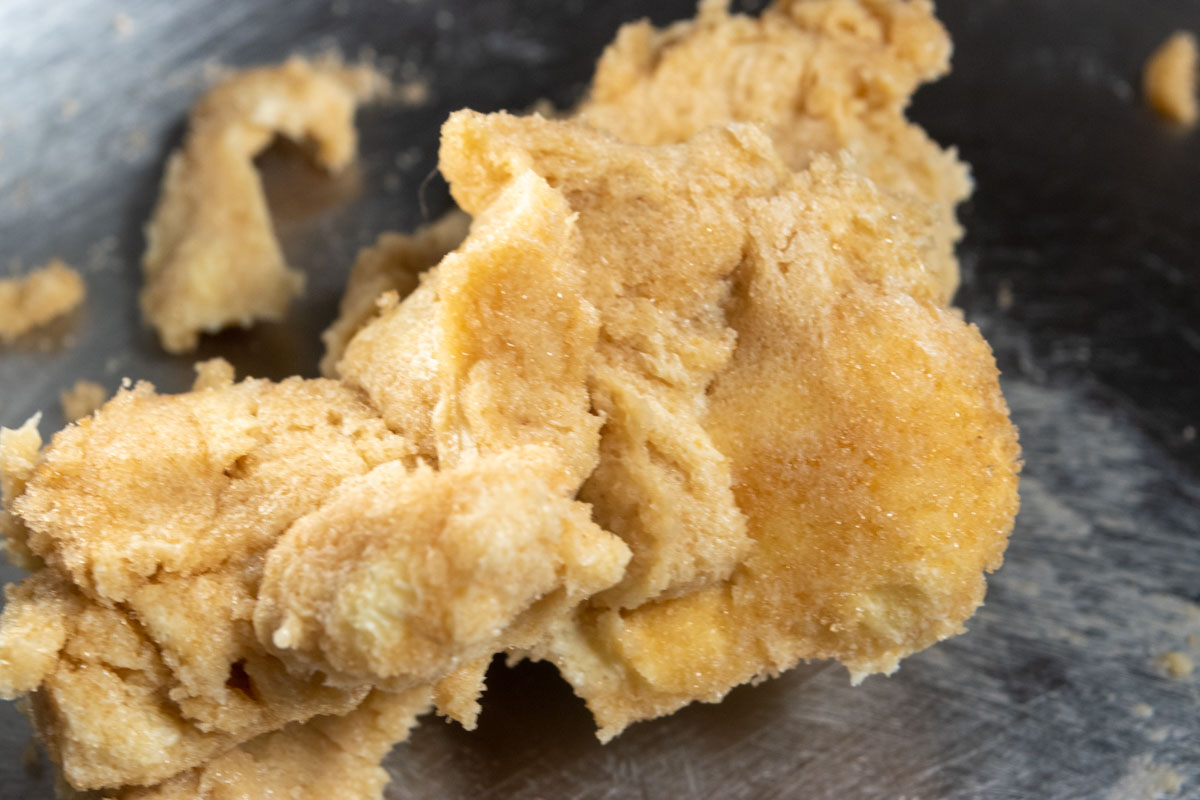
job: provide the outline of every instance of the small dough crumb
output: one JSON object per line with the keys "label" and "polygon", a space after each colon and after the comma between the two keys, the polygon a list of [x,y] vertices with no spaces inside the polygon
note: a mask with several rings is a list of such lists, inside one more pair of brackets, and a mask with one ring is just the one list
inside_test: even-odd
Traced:
{"label": "small dough crumb", "polygon": [[197,376],[192,386],[193,391],[202,391],[208,389],[218,389],[231,386],[235,378],[235,371],[232,365],[224,359],[219,357],[197,363],[193,366]]}
{"label": "small dough crumb", "polygon": [[1153,110],[1169,121],[1189,127],[1195,125],[1200,115],[1200,107],[1197,100],[1197,80],[1198,48],[1196,36],[1188,31],[1176,31],[1149,58],[1143,70],[1143,86],[1146,102]]}
{"label": "small dough crumb", "polygon": [[112,23],[114,31],[119,39],[127,37],[133,33],[135,28],[135,24],[132,18],[124,12],[119,11],[114,15]]}
{"label": "small dough crumb", "polygon": [[26,333],[74,310],[85,300],[86,287],[79,273],[58,259],[52,259],[47,265],[20,278],[0,279],[0,343],[6,344]]}
{"label": "small dough crumb", "polygon": [[1154,709],[1148,703],[1140,702],[1134,705],[1131,709],[1131,713],[1136,717],[1143,719],[1148,719],[1152,717],[1154,713]]}
{"label": "small dough crumb", "polygon": [[431,94],[431,88],[428,80],[418,79],[399,84],[395,89],[394,94],[401,104],[412,107],[422,106],[430,100]]}
{"label": "small dough crumb", "polygon": [[1194,661],[1186,654],[1179,651],[1169,651],[1159,656],[1156,662],[1159,668],[1171,678],[1182,679],[1189,677],[1194,671]]}
{"label": "small dough crumb", "polygon": [[107,397],[107,391],[103,386],[95,382],[86,380],[79,380],[71,388],[60,393],[60,401],[64,416],[68,422],[73,422],[90,415],[104,403]]}
{"label": "small dough crumb", "polygon": [[1173,768],[1155,763],[1147,753],[1132,759],[1127,774],[1106,794],[1106,800],[1158,800],[1176,795],[1180,792],[1183,784],[1183,777]]}

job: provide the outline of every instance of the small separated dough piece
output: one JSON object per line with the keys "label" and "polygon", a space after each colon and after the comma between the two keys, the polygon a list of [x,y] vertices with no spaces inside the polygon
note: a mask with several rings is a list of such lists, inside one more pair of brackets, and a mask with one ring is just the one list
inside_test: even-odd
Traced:
{"label": "small separated dough piece", "polygon": [[69,313],[83,303],[86,293],[86,286],[79,273],[58,259],[53,259],[44,266],[18,278],[0,279],[0,344],[6,344],[38,327]]}
{"label": "small separated dough piece", "polygon": [[420,715],[429,709],[429,687],[422,687],[399,694],[374,691],[357,708],[342,717],[317,717],[253,739],[199,767],[153,787],[132,787],[101,795],[107,800],[255,800],[277,797],[293,800],[328,800],[332,798],[351,798],[355,800],[380,800],[390,777],[379,764],[396,743],[404,741]]}
{"label": "small separated dough piece", "polygon": [[100,384],[86,380],[79,380],[71,388],[60,393],[60,401],[64,417],[69,422],[73,422],[91,414],[103,405],[108,395],[107,390]]}
{"label": "small separated dough piece", "polygon": [[338,377],[338,364],[350,339],[381,312],[380,296],[389,291],[397,293],[398,299],[403,299],[417,287],[421,274],[436,264],[463,241],[469,229],[470,217],[453,209],[434,222],[410,234],[383,233],[374,245],[359,252],[340,303],[338,319],[321,335],[326,349],[320,365],[322,375],[331,378]]}
{"label": "small separated dough piece", "polygon": [[1189,127],[1195,125],[1200,116],[1200,101],[1197,97],[1199,75],[1198,70],[1198,48],[1196,36],[1188,31],[1177,31],[1155,50],[1146,63],[1143,70],[1143,90],[1146,102],[1155,112],[1172,122]]}
{"label": "small separated dough piece", "polygon": [[146,230],[147,246],[142,263],[146,283],[140,298],[144,319],[157,330],[162,346],[173,354],[195,349],[199,334],[235,325],[248,326],[257,320],[281,318],[291,299],[303,290],[303,274],[288,268],[273,230],[265,197],[253,160],[278,134],[301,143],[312,143],[315,161],[332,172],[344,168],[354,156],[357,144],[353,120],[356,105],[380,93],[387,84],[374,70],[331,63],[310,63],[294,57],[280,66],[247,70],[228,77],[206,94],[193,109],[184,146],[168,159],[158,202]]}
{"label": "small separated dough piece", "polygon": [[953,149],[943,150],[919,126],[906,120],[904,111],[915,88],[948,72],[951,43],[928,0],[777,0],[756,17],[728,13],[728,0],[703,0],[697,18],[657,30],[646,21],[625,25],[600,59],[589,96],[576,112],[578,118],[632,143],[653,144],[682,143],[709,126],[749,121],[762,125],[791,170],[803,170],[816,155],[846,150],[853,154],[858,170],[885,189],[912,196],[928,206],[931,224],[920,242],[924,261],[939,283],[939,302],[948,303],[960,280],[953,247],[961,235],[954,207],[970,193],[969,173]]}

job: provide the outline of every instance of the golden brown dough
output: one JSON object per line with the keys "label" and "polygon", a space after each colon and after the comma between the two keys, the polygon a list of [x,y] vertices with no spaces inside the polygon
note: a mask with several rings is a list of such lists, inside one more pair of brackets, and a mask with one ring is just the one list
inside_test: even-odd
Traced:
{"label": "golden brown dough", "polygon": [[60,401],[65,419],[70,423],[89,415],[102,406],[108,395],[107,390],[100,384],[85,380],[79,380],[71,388],[60,393]]}
{"label": "golden brown dough", "polygon": [[856,680],[959,630],[983,597],[983,574],[999,564],[1016,507],[1017,448],[986,343],[944,305],[953,289],[954,204],[966,191],[965,171],[901,115],[913,87],[945,68],[946,38],[922,1],[791,0],[750,21],[707,2],[698,21],[660,32],[634,25],[608,53],[578,121],[457,113],[444,125],[440,163],[457,202],[474,220],[465,241],[417,279],[415,272],[457,243],[456,225],[384,243],[365,257],[328,346],[340,380],[234,381],[228,363],[199,364],[195,391],[166,398],[144,386],[125,392],[41,450],[35,424],[0,434],[0,466],[10,551],[35,573],[10,593],[0,626],[0,693],[28,694],[36,727],[73,787],[111,789],[117,797],[377,796],[385,776],[373,765],[432,698],[442,712],[473,726],[489,656],[499,650],[553,660],[590,707],[605,739],[631,724],[789,668],[802,659],[839,658]]}
{"label": "golden brown dough", "polygon": [[322,335],[326,350],[321,362],[321,371],[324,376],[334,378],[338,376],[338,363],[352,337],[381,312],[378,300],[385,292],[394,291],[401,300],[417,287],[420,274],[432,267],[445,255],[460,244],[467,234],[470,220],[465,214],[453,209],[434,222],[410,234],[384,233],[374,245],[358,254],[340,303],[338,318]]}
{"label": "golden brown dough", "polygon": [[[458,202],[478,219],[472,235],[405,300],[370,323],[351,343],[341,369],[372,403],[332,381],[246,382],[163,399],[143,390],[123,393],[95,417],[60,434],[13,503],[50,581],[54,606],[36,594],[10,605],[0,641],[23,630],[24,608],[72,622],[58,656],[9,673],[10,694],[41,684],[34,716],[76,787],[157,781],[293,719],[349,710],[374,683],[399,688],[427,684],[463,666],[472,685],[488,652],[514,646],[554,660],[595,712],[603,734],[811,658],[840,657],[856,674],[893,669],[899,657],[957,631],[982,597],[982,572],[997,565],[1015,506],[1015,439],[999,397],[990,354],[976,333],[937,303],[937,280],[921,267],[918,238],[929,217],[826,158],[794,176],[754,125],[712,130],[681,146],[626,145],[578,123],[462,112],[446,123],[442,162]],[[570,496],[586,477],[598,518],[627,537],[633,550],[623,611],[605,594],[564,622],[562,611],[620,578],[627,554]],[[150,734],[133,745],[104,738],[99,720],[118,716]],[[287,675],[263,645],[298,669],[326,671],[350,696]],[[422,394],[394,395],[398,374],[429,369]],[[610,509],[639,508],[647,495],[668,512],[622,518]],[[715,512],[694,519],[686,514],[707,502]],[[593,405],[607,413],[599,438]]]}
{"label": "golden brown dough", "polygon": [[[783,0],[772,5],[758,18],[729,14],[725,0],[706,0],[695,21],[680,22],[658,31],[645,21],[624,26],[599,61],[587,100],[574,112],[578,118],[630,142],[649,144],[682,143],[707,127],[741,121],[763,124],[791,169],[803,169],[817,153],[853,152],[859,170],[887,189],[913,195],[926,204],[929,231],[922,239],[928,269],[937,276],[940,302],[948,303],[958,285],[958,267],[952,250],[961,234],[954,208],[971,192],[967,170],[952,150],[943,150],[903,113],[915,88],[946,73],[951,43],[928,3],[917,0]],[[458,242],[440,224],[410,237],[387,234],[377,247],[364,251],[347,288],[339,321],[326,333],[327,352],[321,371],[330,378],[347,341],[361,326],[361,317],[349,308],[372,310],[375,297],[394,288],[403,297],[416,285],[411,276],[435,262],[426,256],[441,245],[447,251]],[[381,269],[391,259],[404,264],[401,274]]]}
{"label": "golden brown dough", "polygon": [[913,92],[920,84],[943,75],[949,66],[950,43],[928,0],[776,0],[757,18],[727,13],[728,0],[703,0],[697,18],[656,31],[647,21],[624,26],[600,59],[589,97],[577,112],[579,118],[633,143],[652,144],[684,142],[708,126],[752,121],[763,126],[790,168],[801,171],[817,154],[847,151],[853,155],[858,170],[885,189],[911,195],[929,205],[933,223],[920,242],[924,261],[938,281],[940,302],[948,302],[958,284],[958,268],[952,248],[961,235],[954,207],[970,193],[969,174],[952,149],[944,151],[903,114]]}
{"label": "golden brown dough", "polygon": [[184,146],[169,158],[156,208],[146,230],[147,248],[142,261],[146,284],[140,297],[144,319],[156,329],[164,349],[176,353],[195,349],[199,334],[235,325],[248,326],[257,320],[281,318],[289,303],[303,288],[303,274],[288,268],[274,234],[263,190],[252,159],[278,135],[312,145],[315,160],[329,171],[341,170],[355,156],[356,140],[353,118],[356,105],[382,91],[383,79],[372,70],[329,63],[311,63],[294,58],[281,65],[235,73],[208,92],[193,109]]}
{"label": "golden brown dough", "polygon": [[[518,171],[532,169],[565,194],[578,214],[590,285],[644,294],[685,286],[684,301],[711,284],[722,288],[716,321],[736,331],[736,347],[693,401],[702,431],[730,464],[739,511],[747,517],[751,544],[728,578],[675,599],[655,599],[629,611],[606,609],[603,594],[537,652],[556,661],[592,709],[606,738],[634,720],[665,713],[695,699],[718,699],[735,684],[776,673],[804,658],[839,658],[855,676],[893,669],[900,657],[956,632],[982,599],[984,571],[997,567],[1016,508],[1017,443],[1000,396],[990,353],[976,332],[940,306],[939,283],[922,267],[920,245],[928,217],[911,211],[912,200],[884,194],[840,165],[820,158],[793,179],[757,129],[744,127],[703,134],[682,147],[650,149],[622,145],[564,123],[459,113],[445,126],[442,164],[457,200],[469,212]],[[686,343],[671,318],[645,315],[634,329],[645,342]],[[628,484],[609,480],[593,494],[614,504],[631,492]],[[609,339],[609,310],[621,304],[592,298],[601,312],[601,343]],[[671,436],[680,420],[668,415],[649,434]],[[631,576],[649,552],[632,539]],[[605,448],[591,481],[604,480]],[[628,536],[597,506],[597,519]],[[673,485],[660,479],[653,486],[666,494]],[[653,349],[626,347],[640,358]],[[592,377],[593,396],[605,386]],[[686,203],[686,217],[672,203]]]}
{"label": "golden brown dough", "polygon": [[80,274],[60,260],[55,259],[19,278],[0,279],[0,344],[6,344],[38,327],[69,313],[83,303],[86,293],[86,287]]}
{"label": "golden brown dough", "polygon": [[[731,274],[741,258],[740,242],[723,233],[737,219],[733,210],[740,196],[767,191],[790,174],[758,132],[750,127],[705,133],[688,146],[654,149],[623,145],[578,123],[458,112],[444,126],[441,167],[460,206],[471,214],[491,201],[496,191],[523,170],[535,169],[570,202],[579,219],[580,259],[590,301],[600,312],[601,330],[587,378],[591,402],[605,417],[598,467],[581,490],[581,498],[593,504],[596,521],[628,542],[635,555],[623,581],[605,596],[611,604],[631,606],[665,591],[676,592],[726,577],[749,543],[730,489],[728,466],[700,426],[705,386],[727,361],[735,344],[721,312]],[[758,148],[750,158],[738,158],[745,147]]]}
{"label": "golden brown dough", "polygon": [[[913,196],[885,193],[852,171],[853,160],[817,157],[803,173],[792,174],[757,127],[742,125],[705,132],[683,145],[649,148],[621,143],[577,123],[459,112],[444,126],[441,164],[460,207],[482,219],[535,173],[557,192],[534,192],[549,218],[565,216],[578,234],[573,247],[531,248],[530,273],[547,273],[543,253],[576,266],[600,322],[586,382],[592,405],[605,414],[599,459],[580,496],[594,501],[596,520],[629,542],[634,555],[622,584],[598,595],[531,652],[555,661],[591,707],[606,739],[634,720],[667,712],[696,699],[716,700],[738,683],[774,674],[805,658],[839,658],[855,676],[894,669],[901,657],[957,632],[982,599],[984,572],[997,567],[1016,508],[1017,442],[998,390],[992,356],[976,331],[941,306],[943,285],[921,260],[932,212]],[[433,586],[405,571],[399,581],[359,577],[414,560],[365,550],[346,526],[319,526],[341,532],[320,546],[294,528],[267,568],[299,575],[270,589],[292,612],[271,611],[268,627],[302,658],[319,652],[318,665],[351,678],[386,677],[420,657],[406,609],[429,621],[454,601],[428,602]],[[447,361],[464,349],[446,347],[446,282],[476,241],[497,241],[478,230],[403,303],[386,312],[351,342],[342,369],[428,457],[460,463],[462,435],[444,436],[456,402],[441,400]],[[437,661],[456,638],[435,628],[419,634]],[[460,316],[489,331],[507,319],[482,307]],[[400,487],[365,492],[348,510],[373,496],[405,499]],[[553,319],[531,299],[526,327]],[[502,369],[479,387],[506,396]],[[528,407],[499,400],[480,406],[479,414]],[[397,600],[377,588],[399,584],[412,594]],[[496,338],[520,351],[519,327]],[[517,383],[525,392],[546,384],[546,377]],[[392,627],[368,625],[383,608]]]}
{"label": "golden brown dough", "polygon": [[[706,390],[702,427],[731,466],[734,490],[753,544],[728,579],[675,599],[659,599],[620,613],[595,601],[535,652],[556,662],[593,712],[606,739],[633,721],[669,712],[695,699],[716,701],[736,684],[775,674],[803,659],[838,658],[855,676],[893,670],[901,657],[957,632],[983,598],[983,573],[998,566],[1016,509],[1017,441],[1000,396],[990,352],[977,333],[937,303],[937,289],[920,265],[919,228],[908,227],[903,205],[836,164],[820,158],[788,186],[746,201],[722,230],[706,215],[703,179],[642,152],[640,171],[621,153],[600,165],[581,136],[547,141],[530,129],[524,142],[491,118],[482,121],[500,136],[476,136],[493,159],[530,160],[570,197],[592,199],[597,175],[565,175],[561,164],[585,164],[620,175],[630,203],[644,195],[657,203],[663,174],[688,183],[693,212],[742,249],[723,308],[738,340],[731,361]],[[745,176],[771,154],[761,145],[725,151],[725,170]],[[604,206],[613,217],[632,216]]]}
{"label": "golden brown dough", "polygon": [[532,646],[541,636],[546,624],[618,578],[629,556],[622,543],[590,522],[587,506],[564,498],[540,474],[539,461],[553,457],[539,448],[519,448],[504,455],[480,458],[458,468],[406,470],[402,464],[389,464],[345,485],[321,510],[298,523],[270,555],[255,617],[259,636],[292,665],[325,672],[337,684],[353,686],[369,683],[399,690],[437,680],[456,664],[487,659],[498,650]]}
{"label": "golden brown dough", "polygon": [[1200,102],[1197,98],[1198,66],[1198,47],[1195,35],[1185,31],[1177,31],[1155,50],[1146,63],[1143,70],[1143,90],[1147,104],[1156,112],[1171,122],[1186,126],[1195,125],[1200,116]]}

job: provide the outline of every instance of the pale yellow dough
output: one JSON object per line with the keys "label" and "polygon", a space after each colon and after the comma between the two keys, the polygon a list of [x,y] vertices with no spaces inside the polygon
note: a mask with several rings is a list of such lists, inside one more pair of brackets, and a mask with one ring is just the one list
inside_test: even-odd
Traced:
{"label": "pale yellow dough", "polygon": [[[1017,444],[999,389],[991,354],[976,330],[942,307],[940,279],[923,268],[920,249],[929,221],[909,199],[885,194],[842,164],[819,156],[804,173],[792,174],[759,128],[743,125],[704,132],[682,146],[647,148],[623,144],[574,124],[462,112],[451,117],[443,133],[442,167],[461,206],[471,213],[522,170],[534,170],[569,199],[577,215],[592,301],[601,311],[601,342],[629,343],[610,358],[628,365],[627,413],[606,418],[637,434],[616,440],[624,449],[604,449],[589,494],[617,508],[695,508],[696,472],[722,464],[747,544],[716,551],[726,558],[726,572],[691,573],[692,587],[652,586],[658,593],[632,609],[616,610],[605,592],[592,600],[533,652],[556,663],[596,715],[604,739],[637,720],[668,712],[692,700],[717,700],[735,685],[778,673],[802,659],[837,658],[855,676],[894,670],[900,658],[957,632],[983,599],[984,573],[998,567],[1016,509]],[[638,561],[680,572],[697,563],[697,549],[685,529],[646,515],[626,529],[652,537],[652,548],[628,538],[635,557],[626,573],[646,592]],[[663,383],[694,392],[675,414],[652,414]],[[608,390],[609,360],[599,348],[589,383],[595,406]],[[656,479],[628,479],[642,441]],[[688,363],[712,364],[711,379],[689,382]],[[710,307],[681,306],[704,297],[704,287],[713,287]],[[697,433],[682,440],[677,433],[689,423]],[[606,457],[620,462],[616,471],[605,471]]]}
{"label": "pale yellow dough", "polygon": [[157,332],[162,346],[173,354],[195,349],[200,334],[282,317],[292,298],[303,290],[303,274],[288,267],[272,227],[266,200],[253,160],[277,135],[311,145],[316,162],[332,172],[344,168],[356,154],[356,135],[353,119],[357,104],[380,93],[386,84],[374,70],[331,63],[312,63],[294,58],[279,66],[236,72],[209,91],[193,109],[184,145],[168,159],[157,205],[146,228],[147,247],[142,261],[145,283],[140,300],[144,318]]}

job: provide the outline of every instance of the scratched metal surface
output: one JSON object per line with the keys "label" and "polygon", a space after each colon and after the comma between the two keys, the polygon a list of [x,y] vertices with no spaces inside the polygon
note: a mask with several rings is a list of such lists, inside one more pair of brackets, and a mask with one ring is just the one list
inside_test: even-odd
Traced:
{"label": "scratched metal surface", "polygon": [[[1167,678],[1153,666],[1156,654],[1192,651],[1200,624],[1200,133],[1181,134],[1152,119],[1137,102],[1138,65],[1155,44],[1178,26],[1200,31],[1200,5],[1193,0],[1133,3],[1116,0],[955,0],[941,10],[958,44],[954,76],[920,93],[913,112],[940,141],[957,144],[976,170],[978,194],[961,212],[969,234],[962,248],[966,279],[959,302],[994,344],[1027,459],[1021,513],[1008,557],[969,633],[906,661],[898,674],[851,688],[841,667],[813,664],[758,687],[737,689],[719,706],[695,706],[665,720],[639,724],[608,747],[596,744],[583,708],[545,666],[494,667],[480,730],[472,734],[430,719],[390,759],[393,798],[487,797],[1150,798],[1180,785],[1179,796],[1200,797],[1200,682]],[[242,65],[336,45],[351,55],[368,46],[407,77],[430,81],[432,100],[421,108],[369,109],[362,114],[363,153],[358,173],[334,184],[277,161],[276,209],[288,256],[310,274],[310,292],[285,323],[208,340],[200,355],[226,354],[245,373],[274,377],[315,372],[319,331],[329,320],[354,251],[385,229],[409,229],[422,218],[417,187],[434,164],[437,127],[447,112],[461,106],[522,108],[542,97],[569,104],[616,25],[647,10],[634,0],[599,4],[526,0],[509,3],[336,0],[206,1],[3,0],[0,17],[0,274],[59,256],[85,269],[91,293],[86,309],[48,333],[0,352],[0,424],[12,426],[42,408],[44,433],[62,425],[56,393],[82,377],[114,387],[123,376],[149,379],[168,392],[189,384],[189,362],[164,356],[136,319],[137,260],[164,153],[179,139],[182,116],[216,63]],[[14,710],[0,709],[0,798],[50,797],[50,771],[22,763],[29,730]],[[659,1],[649,7],[659,22],[688,15],[690,0]],[[433,213],[446,198],[436,184],[425,193]]]}

